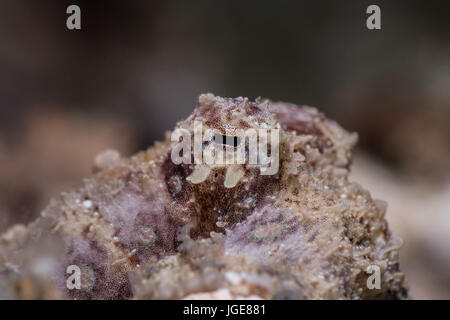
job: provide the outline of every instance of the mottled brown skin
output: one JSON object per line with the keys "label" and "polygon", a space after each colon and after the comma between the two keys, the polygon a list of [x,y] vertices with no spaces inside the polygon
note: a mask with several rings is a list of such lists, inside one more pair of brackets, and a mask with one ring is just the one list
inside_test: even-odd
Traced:
{"label": "mottled brown skin", "polygon": [[[196,164],[176,164],[172,161],[170,136],[163,142],[128,159],[103,156],[96,163],[96,174],[79,188],[52,201],[39,219],[26,227],[16,226],[0,238],[0,295],[16,298],[24,297],[24,293],[8,290],[24,279],[31,279],[36,291],[31,291],[31,299],[46,296],[85,299],[146,299],[159,298],[170,299],[202,297],[213,298],[316,299],[335,299],[406,298],[405,281],[398,264],[399,240],[391,235],[384,218],[385,204],[371,198],[369,193],[356,184],[348,181],[351,152],[357,138],[312,108],[262,101],[249,102],[246,98],[222,98],[207,94],[200,96],[197,108],[186,120],[178,123],[176,127],[191,130],[192,122],[197,121],[224,134],[240,129],[257,128],[280,129],[280,167],[275,175],[261,175],[258,166],[239,165],[245,175],[232,187],[225,187],[224,182],[229,165],[212,166],[206,179],[194,183],[188,179],[196,169]],[[68,290],[65,286],[67,265],[84,266],[86,280],[82,290]],[[366,287],[367,266],[379,265],[382,272],[382,289],[370,290]],[[51,277],[43,276],[42,271],[34,268],[43,258],[55,262],[48,270]]]}
{"label": "mottled brown skin", "polygon": [[[195,217],[198,221],[194,227],[190,230],[190,234],[193,239],[208,237],[211,231],[218,232],[224,232],[224,228],[216,226],[217,221],[222,221],[232,225],[244,220],[261,202],[266,194],[275,192],[279,186],[279,174],[267,176],[261,175],[258,168],[245,168],[245,176],[250,178],[248,182],[241,182],[233,188],[225,188],[224,183],[227,167],[213,168],[206,181],[198,184],[191,183],[185,179],[193,172],[194,165],[174,165],[169,152],[162,166],[163,177],[170,191],[174,175],[182,183],[179,192],[170,192],[172,199],[183,207],[188,207],[191,218]],[[186,121],[179,123],[178,127],[188,127],[195,121],[200,121],[206,126],[214,128],[223,134],[238,129],[258,128],[258,124],[266,120],[270,115],[267,110],[259,107],[257,103],[247,101],[242,98],[224,99],[220,103],[210,102],[211,97],[204,95],[199,100],[200,105]],[[242,204],[250,195],[254,197],[249,208]],[[189,202],[194,195],[196,202]],[[212,143],[210,140],[203,143]],[[192,160],[194,152],[192,147]],[[249,116],[255,117],[250,120]]]}

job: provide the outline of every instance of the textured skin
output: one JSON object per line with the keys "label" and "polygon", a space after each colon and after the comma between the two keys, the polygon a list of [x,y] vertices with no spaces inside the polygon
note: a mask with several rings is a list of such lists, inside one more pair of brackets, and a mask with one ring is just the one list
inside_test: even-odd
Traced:
{"label": "textured skin", "polygon": [[[403,274],[399,270],[398,253],[402,241],[390,234],[384,215],[387,206],[381,201],[373,200],[368,192],[357,184],[348,181],[351,151],[357,140],[356,134],[351,134],[312,108],[265,101],[250,102],[245,98],[222,98],[207,94],[200,96],[198,104],[192,115],[176,126],[192,131],[192,121],[199,121],[207,128],[213,128],[224,134],[244,128],[280,128],[280,168],[275,175],[261,175],[258,166],[242,165],[209,166],[205,179],[193,183],[192,176],[199,164],[174,164],[170,156],[173,145],[168,134],[165,142],[158,142],[151,148],[128,159],[121,158],[111,150],[99,155],[95,161],[95,176],[85,180],[81,187],[52,200],[40,219],[27,226],[14,226],[0,240],[0,295],[15,298],[139,299],[220,298],[309,299],[407,298]],[[68,265],[82,266],[82,290],[68,290],[65,286]],[[368,290],[366,285],[368,265],[378,265],[381,271],[381,289]],[[243,174],[233,187],[225,186],[227,172],[242,170]]]}

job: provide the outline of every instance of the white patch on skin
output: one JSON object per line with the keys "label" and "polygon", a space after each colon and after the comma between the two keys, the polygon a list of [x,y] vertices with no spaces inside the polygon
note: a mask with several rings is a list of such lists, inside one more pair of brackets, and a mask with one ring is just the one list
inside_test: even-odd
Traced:
{"label": "white patch on skin", "polygon": [[92,206],[92,201],[88,200],[84,200],[86,201],[83,201],[83,206],[88,209],[89,208]]}
{"label": "white patch on skin", "polygon": [[233,285],[238,285],[242,282],[242,278],[238,273],[230,271],[229,271],[225,273],[225,278]]}
{"label": "white patch on skin", "polygon": [[232,165],[227,168],[224,184],[225,188],[232,188],[236,186],[245,173],[241,166],[239,165]]}
{"label": "white patch on skin", "polygon": [[190,176],[185,179],[187,180],[194,184],[197,184],[205,181],[209,175],[211,170],[209,166],[204,164],[203,164],[196,166],[194,170]]}

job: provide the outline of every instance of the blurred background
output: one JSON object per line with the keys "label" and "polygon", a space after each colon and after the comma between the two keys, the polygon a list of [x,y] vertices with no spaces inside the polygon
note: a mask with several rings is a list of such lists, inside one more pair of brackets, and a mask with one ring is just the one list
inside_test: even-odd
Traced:
{"label": "blurred background", "polygon": [[[1,0],[0,8],[0,233],[15,223],[27,223],[36,217],[51,198],[79,183],[82,178],[90,174],[94,156],[105,149],[116,149],[126,156],[146,148],[191,112],[200,93],[209,92],[223,96],[267,97],[271,99],[315,106],[349,130],[359,132],[360,139],[354,159],[351,178],[370,190],[373,197],[385,200],[389,203],[387,217],[392,231],[404,239],[401,261],[409,282],[412,299],[450,299],[450,18],[450,1],[421,1],[298,1],[217,1],[71,0]],[[80,6],[82,30],[75,31],[66,29],[66,9],[71,3]],[[366,28],[366,9],[371,3],[380,6],[382,30],[371,31]]]}

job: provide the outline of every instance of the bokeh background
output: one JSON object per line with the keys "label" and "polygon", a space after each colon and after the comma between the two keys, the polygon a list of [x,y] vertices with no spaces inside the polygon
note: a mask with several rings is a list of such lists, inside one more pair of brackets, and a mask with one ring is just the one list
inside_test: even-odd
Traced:
{"label": "bokeh background", "polygon": [[[450,1],[356,1],[282,1],[217,1],[71,0],[1,0],[0,6],[0,233],[15,223],[27,223],[36,217],[52,197],[73,186],[90,174],[94,155],[108,148],[117,149],[125,156],[146,148],[191,112],[199,93],[208,92],[223,96],[263,97],[315,106],[349,130],[359,132],[360,139],[350,177],[369,189],[374,197],[386,200],[389,204],[387,218],[394,233],[401,236],[405,241],[401,256],[401,266],[408,278],[412,297],[422,299],[450,299],[450,34]],[[72,32],[66,28],[66,7],[71,4],[80,5],[82,15],[82,30]],[[369,31],[366,27],[366,7],[374,3],[381,7],[382,31]]]}

